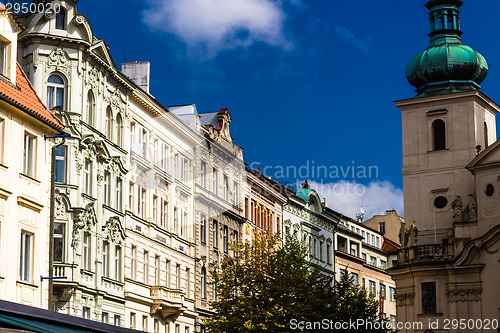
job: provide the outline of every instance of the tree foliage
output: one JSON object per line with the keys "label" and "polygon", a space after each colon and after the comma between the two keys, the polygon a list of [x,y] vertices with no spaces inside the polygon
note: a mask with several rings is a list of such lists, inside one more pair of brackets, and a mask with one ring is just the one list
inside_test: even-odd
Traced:
{"label": "tree foliage", "polygon": [[[347,275],[334,284],[332,279],[321,274],[318,268],[313,267],[307,260],[308,252],[294,239],[290,238],[282,245],[279,237],[269,233],[255,238],[252,244],[241,242],[231,245],[238,257],[227,260],[219,267],[214,267],[212,277],[217,287],[218,300],[210,304],[216,315],[205,322],[209,331],[218,333],[249,332],[291,332],[290,325],[292,320],[299,322],[320,322],[324,319],[338,321],[355,318],[376,319],[378,303],[362,289],[354,287]],[[313,329],[306,329],[307,332],[317,332]]]}

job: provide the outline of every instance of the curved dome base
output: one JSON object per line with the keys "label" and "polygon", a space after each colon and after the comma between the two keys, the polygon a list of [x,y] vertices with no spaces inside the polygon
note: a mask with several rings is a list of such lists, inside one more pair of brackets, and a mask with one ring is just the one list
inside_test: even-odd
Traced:
{"label": "curved dome base", "polygon": [[455,80],[450,80],[446,81],[436,82],[429,83],[415,90],[418,94],[417,97],[432,96],[438,95],[449,94],[459,92],[479,90],[482,88],[479,85],[472,81],[468,80],[463,81]]}

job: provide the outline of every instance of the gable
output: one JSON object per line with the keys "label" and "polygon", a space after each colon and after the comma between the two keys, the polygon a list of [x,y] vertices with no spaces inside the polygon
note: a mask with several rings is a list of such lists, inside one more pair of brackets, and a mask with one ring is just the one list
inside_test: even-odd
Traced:
{"label": "gable", "polygon": [[108,47],[104,42],[103,40],[98,40],[94,42],[94,44],[90,47],[90,51],[94,54],[98,56],[98,57],[109,65],[115,68],[115,64],[109,52]]}
{"label": "gable", "polygon": [[467,169],[471,171],[476,171],[474,170],[494,167],[500,167],[500,140],[497,140],[486,149],[480,153],[467,165]]}

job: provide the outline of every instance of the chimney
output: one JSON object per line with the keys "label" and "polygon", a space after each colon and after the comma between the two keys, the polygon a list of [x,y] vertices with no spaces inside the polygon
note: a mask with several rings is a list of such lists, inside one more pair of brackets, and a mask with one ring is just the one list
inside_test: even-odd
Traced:
{"label": "chimney", "polygon": [[150,62],[132,62],[130,63],[123,63],[121,71],[126,75],[133,81],[142,89],[148,93],[149,93],[150,81]]}

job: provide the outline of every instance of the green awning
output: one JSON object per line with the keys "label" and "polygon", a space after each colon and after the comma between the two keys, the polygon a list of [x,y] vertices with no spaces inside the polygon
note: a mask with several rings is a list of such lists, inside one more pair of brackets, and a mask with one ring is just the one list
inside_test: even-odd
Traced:
{"label": "green awning", "polygon": [[43,322],[32,320],[11,316],[0,314],[0,327],[4,327],[15,328],[26,330],[34,332],[45,333],[91,333],[91,331],[74,329],[66,327],[50,324]]}

